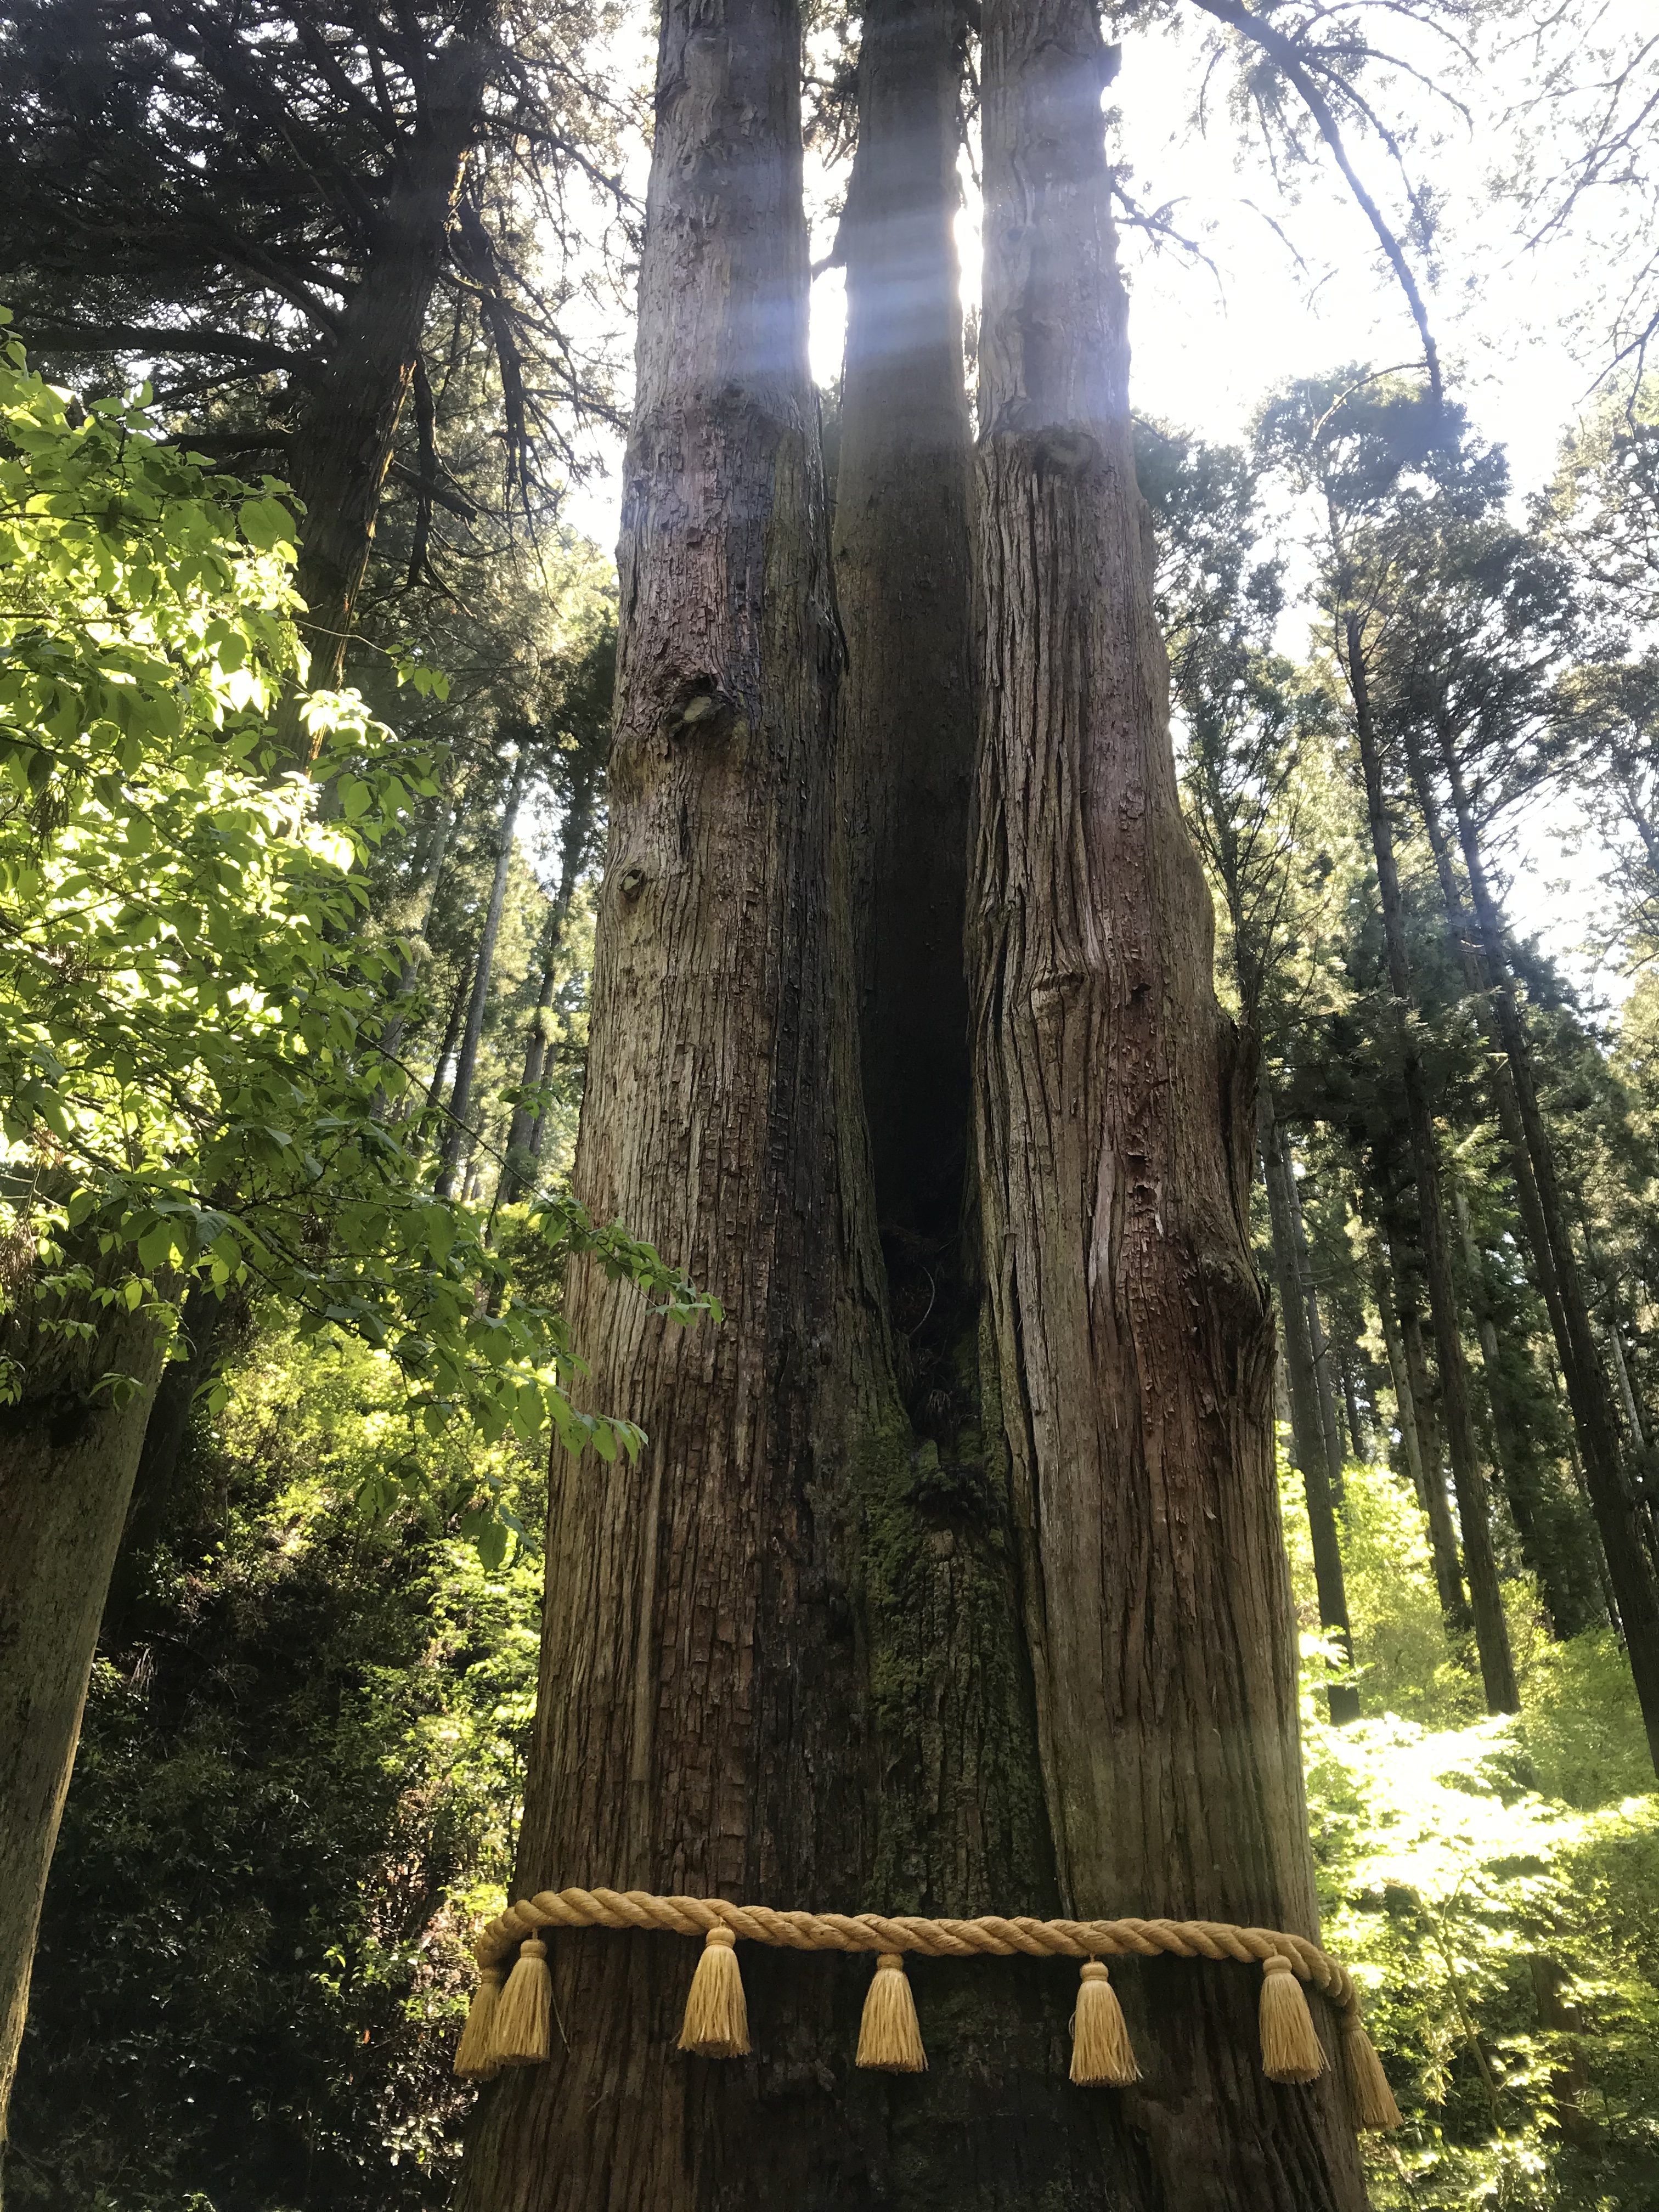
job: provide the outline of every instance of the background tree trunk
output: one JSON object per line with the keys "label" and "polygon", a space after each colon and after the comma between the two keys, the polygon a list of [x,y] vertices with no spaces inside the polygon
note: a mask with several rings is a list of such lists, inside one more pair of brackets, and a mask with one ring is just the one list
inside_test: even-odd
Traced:
{"label": "background tree trunk", "polygon": [[428,71],[420,119],[399,151],[382,207],[374,212],[374,246],[361,279],[346,301],[325,365],[313,374],[304,390],[293,436],[293,485],[304,504],[295,584],[308,610],[301,625],[313,654],[311,681],[325,686],[338,682],[392,459],[396,429],[411,385],[432,292],[442,268],[468,159],[476,138],[488,71],[488,44],[495,27],[496,0],[464,0],[452,38]]}
{"label": "background tree trunk", "polygon": [[[1326,1432],[1321,1418],[1308,1313],[1302,1297],[1290,1171],[1267,1083],[1258,1087],[1257,1131],[1267,1192],[1297,1464],[1303,1475],[1310,1523],[1321,1625],[1340,1645],[1352,1665],[1353,1650]],[[1353,1685],[1332,1683],[1327,1690],[1331,1721],[1342,1725],[1358,1717],[1360,1700]]]}
{"label": "background tree trunk", "polygon": [[[1076,1911],[1139,1909],[1316,1925],[1297,1724],[1294,1643],[1273,1469],[1271,1314],[1250,1261],[1246,1210],[1254,1134],[1253,1069],[1212,997],[1210,902],[1181,817],[1168,727],[1167,670],[1151,605],[1149,532],[1130,457],[1124,297],[1117,273],[1099,112],[1107,58],[1087,0],[989,0],[983,16],[984,308],[981,342],[980,590],[986,648],[969,936],[981,1198],[1006,1437],[1025,1547],[1027,1603],[1043,1761],[1063,1894]],[[1145,2164],[1102,2179],[1107,2202],[1212,2208],[1357,2207],[1364,2199],[1352,2129],[1332,2084],[1288,2094],[1265,2083],[1249,2045],[1255,1995],[1249,1976],[1125,1976],[1152,2063],[1122,2114]]]}
{"label": "background tree trunk", "polygon": [[1350,609],[1344,617],[1346,663],[1364,777],[1371,842],[1376,866],[1390,989],[1394,1002],[1399,1062],[1419,1207],[1419,1233],[1434,1334],[1444,1429],[1458,1504],[1463,1552],[1484,1690],[1489,1711],[1515,1712],[1520,1703],[1492,1539],[1490,1498],[1475,1439],[1442,1187],[1442,1172],[1423,1064],[1412,1030],[1413,996],[1402,901],[1378,741],[1370,710],[1363,633],[1358,616]]}
{"label": "background tree trunk", "polygon": [[1553,1147],[1537,1099],[1530,1050],[1511,982],[1501,916],[1486,872],[1473,805],[1454,751],[1447,745],[1443,756],[1488,975],[1491,1005],[1505,1050],[1549,1249],[1554,1266],[1570,1356],[1563,1364],[1575,1419],[1583,1440],[1589,1497],[1607,1559],[1651,1753],[1659,1771],[1659,1589],[1642,1513],[1626,1475],[1605,1398],[1582,1276],[1571,1242]]}
{"label": "background tree trunk", "polygon": [[449,1119],[441,1148],[441,1164],[435,1186],[437,1194],[447,1199],[454,1196],[465,1158],[470,1157],[477,1134],[469,1123],[472,1089],[493,973],[494,959],[513,854],[514,830],[527,770],[527,747],[521,746],[512,771],[503,807],[497,855],[481,938],[473,963],[465,1030],[461,1038],[449,1105]]}
{"label": "background tree trunk", "polygon": [[[133,1315],[78,1300],[67,1316],[95,1324],[90,1342],[67,1342],[28,1307],[8,1323],[6,1352],[24,1369],[24,1396],[0,1410],[0,2140],[27,2010],[30,1973],[40,1906],[73,1762],[97,1636],[150,1409],[168,1344],[168,1326],[152,1307]],[[95,1388],[108,1375],[131,1378],[128,1395],[113,1400]],[[109,1267],[88,1254],[86,1262],[106,1281]]]}

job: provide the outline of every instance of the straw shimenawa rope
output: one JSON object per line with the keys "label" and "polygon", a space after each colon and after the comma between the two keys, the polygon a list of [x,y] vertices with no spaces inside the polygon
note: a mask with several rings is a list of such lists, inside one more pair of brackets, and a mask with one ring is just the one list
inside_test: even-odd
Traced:
{"label": "straw shimenawa rope", "polygon": [[[1398,2112],[1361,2021],[1358,1995],[1349,1972],[1309,1939],[1287,1932],[1212,1921],[1126,1918],[1082,1921],[983,1916],[965,1919],[785,1911],[712,1899],[573,1887],[517,1902],[488,1924],[476,1943],[485,2004],[498,2018],[530,2022],[531,2033],[514,2033],[490,2059],[477,2048],[492,2039],[489,2027],[464,2040],[460,2070],[477,2076],[545,2056],[545,1947],[535,1939],[544,1928],[635,1929],[705,1937],[681,2046],[709,2056],[742,2056],[749,2046],[733,1947],[738,1939],[799,1950],[877,1954],[879,1962],[871,1996],[879,2019],[893,2019],[892,2033],[860,2049],[860,2063],[908,2071],[925,2064],[902,1965],[905,1952],[939,1958],[1026,1955],[1097,1961],[1109,1957],[1163,1955],[1259,1964],[1264,1968],[1262,2022],[1264,2061],[1273,2079],[1306,2081],[1322,2071],[1325,2061],[1297,1984],[1311,1984],[1337,2008],[1346,2072],[1359,2126],[1398,2125]],[[1110,2055],[1072,2074],[1085,2083],[1132,2081],[1137,2075],[1120,2019],[1101,2042]],[[1085,1968],[1091,2012],[1116,2005],[1108,1996]],[[522,1944],[519,1962],[501,1989],[502,1964]]]}

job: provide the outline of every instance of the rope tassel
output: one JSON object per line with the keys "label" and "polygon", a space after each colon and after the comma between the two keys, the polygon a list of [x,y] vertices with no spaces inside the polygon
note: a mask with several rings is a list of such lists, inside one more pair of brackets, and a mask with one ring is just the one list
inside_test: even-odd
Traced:
{"label": "rope tassel", "polygon": [[855,2063],[860,2069],[912,2073],[927,2070],[927,2063],[914,2000],[902,1954],[880,1953],[864,2008]]}
{"label": "rope tassel", "polygon": [[493,2057],[496,2066],[534,2065],[547,2061],[550,2048],[551,1978],[546,1961],[546,1944],[532,1937],[522,1943],[518,1959],[495,2005],[491,2041]]}
{"label": "rope tassel", "polygon": [[1070,2072],[1071,2081],[1080,2086],[1125,2086],[1141,2079],[1119,2002],[1103,1961],[1093,1960],[1084,1962],[1073,2024],[1073,2048]]}
{"label": "rope tassel", "polygon": [[1325,2056],[1314,2027],[1304,1992],[1289,1959],[1274,1954],[1263,1960],[1263,1981],[1259,2006],[1263,2069],[1269,2079],[1281,2083],[1304,2084],[1316,2079],[1325,2069]]}
{"label": "rope tassel", "polygon": [[1400,2126],[1401,2116],[1390,2086],[1356,2006],[1344,2014],[1340,2037],[1344,2070],[1356,2125],[1364,2130],[1388,2130]]}
{"label": "rope tassel", "polygon": [[745,2056],[750,2052],[745,1997],[735,1949],[736,1937],[729,1928],[717,1924],[708,1931],[688,1996],[678,2048],[704,2057],[722,2058]]}
{"label": "rope tassel", "polygon": [[462,2080],[489,2080],[499,2069],[494,2048],[495,2027],[503,1980],[502,1968],[495,1966],[483,1967],[453,2062],[453,2073]]}

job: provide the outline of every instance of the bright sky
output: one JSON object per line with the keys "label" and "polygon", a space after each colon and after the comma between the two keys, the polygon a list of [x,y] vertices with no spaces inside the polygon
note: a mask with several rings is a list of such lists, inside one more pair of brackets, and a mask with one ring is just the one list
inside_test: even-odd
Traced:
{"label": "bright sky", "polygon": [[[1418,337],[1363,216],[1328,162],[1278,181],[1255,154],[1239,155],[1237,132],[1217,97],[1206,133],[1194,128],[1203,22],[1189,14],[1176,32],[1128,39],[1110,98],[1122,115],[1114,156],[1125,161],[1144,206],[1177,201],[1173,219],[1216,265],[1127,236],[1124,254],[1131,276],[1132,397],[1136,408],[1218,441],[1241,439],[1261,397],[1288,379],[1358,359],[1387,367],[1419,359]],[[1591,210],[1587,226],[1543,250],[1522,251],[1510,209],[1492,204],[1486,185],[1519,150],[1509,112],[1520,77],[1489,61],[1475,85],[1460,88],[1475,112],[1472,126],[1419,82],[1377,88],[1384,112],[1411,116],[1438,142],[1419,148],[1413,167],[1442,200],[1440,263],[1425,289],[1448,375],[1486,435],[1508,447],[1518,497],[1547,480],[1561,434],[1587,399],[1602,362],[1593,344],[1576,356],[1563,332],[1605,277]],[[1612,994],[1616,979],[1594,971],[1577,949],[1590,931],[1596,902],[1595,851],[1571,852],[1577,824],[1557,801],[1517,828],[1512,911],[1591,992]],[[814,373],[825,384],[838,374],[845,317],[840,272],[830,271],[815,286],[811,341]],[[568,518],[604,546],[616,542],[618,489],[614,472],[574,494]],[[970,188],[959,227],[966,304],[977,298],[977,212]],[[1397,51],[1433,82],[1455,82],[1446,50],[1425,38]],[[1605,28],[1651,29],[1653,0],[1606,0]],[[807,179],[818,258],[832,235],[823,214],[837,185],[821,174]],[[1355,142],[1350,151],[1379,198],[1397,207],[1382,157]]]}

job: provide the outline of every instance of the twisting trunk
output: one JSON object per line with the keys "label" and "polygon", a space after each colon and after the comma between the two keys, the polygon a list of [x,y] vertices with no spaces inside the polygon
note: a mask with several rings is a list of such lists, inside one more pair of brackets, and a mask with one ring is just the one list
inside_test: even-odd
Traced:
{"label": "twisting trunk", "polygon": [[570,781],[561,831],[558,879],[542,933],[540,979],[537,1000],[529,1025],[518,1099],[510,1124],[500,1194],[506,1204],[533,1183],[540,1158],[544,1115],[533,1093],[548,1073],[550,1019],[565,929],[578,882],[592,844],[602,762],[598,751],[589,749],[579,753],[570,765]]}
{"label": "twisting trunk", "polygon": [[310,375],[302,394],[293,438],[293,482],[304,506],[296,584],[308,611],[302,625],[313,653],[313,683],[337,683],[371,548],[400,416],[410,387],[428,306],[448,249],[449,235],[468,159],[477,137],[497,0],[463,0],[453,36],[429,65],[418,118],[398,149],[362,275],[347,298],[326,362]]}
{"label": "twisting trunk", "polygon": [[880,1225],[933,1248],[957,1237],[969,1130],[968,1005],[961,952],[974,732],[969,427],[952,221],[956,209],[962,0],[874,0],[863,9],[857,150],[838,242],[847,270],[848,327],[834,535],[836,585],[847,645],[837,792],[845,823],[864,1090]]}
{"label": "twisting trunk", "polygon": [[1651,1753],[1659,1770],[1659,1579],[1656,1578],[1647,1522],[1622,1464],[1615,1427],[1603,1387],[1583,1278],[1571,1240],[1553,1145],[1538,1101],[1529,1042],[1515,995],[1502,917],[1486,873],[1474,811],[1454,746],[1444,741],[1442,763],[1449,787],[1490,988],[1487,996],[1505,1052],[1542,1218],[1543,1234],[1554,1266],[1567,1351],[1563,1368],[1583,1455],[1591,1506],[1600,1531]]}
{"label": "twisting trunk", "polygon": [[[837,641],[806,331],[807,243],[800,204],[799,23],[788,0],[668,0],[663,12],[641,295],[636,406],[625,471],[617,685],[588,1072],[574,1188],[598,1218],[623,1218],[725,1301],[722,1327],[678,1330],[592,1268],[572,1274],[570,1329],[591,1363],[590,1400],[641,1420],[651,1439],[636,1465],[556,1458],[550,1476],[546,1629],[518,1869],[519,1893],[576,1881],[852,1910],[864,1906],[869,1796],[849,1544],[856,1470],[893,1448],[899,1422],[887,1376],[840,916],[831,909],[832,722]],[[870,2202],[870,2151],[841,2102],[867,1969],[768,1951],[743,1961],[757,2059],[743,2064],[679,2060],[672,2049],[691,1960],[661,1936],[561,1938],[552,1959],[559,2021],[553,2062],[493,2085],[461,2191],[473,2212],[659,2212]]]}
{"label": "twisting trunk", "polygon": [[[1089,0],[989,0],[983,15],[984,306],[981,342],[980,599],[986,639],[970,915],[977,1146],[1003,1425],[1021,1524],[1044,1776],[1067,1905],[1266,1919],[1311,1931],[1316,1922],[1300,1766],[1292,1626],[1279,1522],[1271,1436],[1272,1321],[1248,1248],[1254,1071],[1212,995],[1210,902],[1181,817],[1168,725],[1167,670],[1151,605],[1149,525],[1135,486],[1129,439],[1124,296],[1117,273],[1099,105],[1107,60]],[[1123,2100],[1139,2154],[1101,2180],[1096,2201],[1236,2209],[1358,2207],[1364,2197],[1352,2135],[1334,2086],[1290,2096],[1265,2084],[1249,2052],[1255,1998],[1245,1976],[1139,1976],[1127,1994],[1158,2052],[1146,2084]]]}
{"label": "twisting trunk", "polygon": [[459,1045],[435,1188],[440,1197],[453,1198],[460,1180],[462,1165],[475,1148],[477,1134],[470,1120],[477,1059],[493,975],[494,960],[514,849],[514,831],[527,771],[528,747],[521,744],[512,770],[503,807],[496,859],[483,926],[473,965],[465,1030]]}
{"label": "twisting trunk", "polygon": [[[27,1293],[13,1306],[0,1347],[22,1374],[22,1395],[0,1410],[0,2141],[22,2032],[40,1909],[73,1763],[97,1636],[147,1423],[168,1342],[168,1317],[147,1306],[133,1315],[79,1296],[42,1312]],[[96,1281],[109,1282],[111,1262],[71,1249],[70,1261],[87,1264]],[[65,1336],[58,1323],[88,1323],[88,1337]]]}
{"label": "twisting trunk", "polygon": [[[1291,1411],[1291,1425],[1297,1466],[1302,1474],[1310,1524],[1321,1626],[1343,1649],[1352,1666],[1353,1652],[1327,1435],[1321,1418],[1308,1312],[1303,1299],[1292,1180],[1267,1084],[1258,1088],[1257,1113],[1258,1140],[1268,1200],[1272,1245]],[[1327,1691],[1331,1720],[1341,1725],[1359,1717],[1359,1698],[1353,1685],[1333,1683]]]}
{"label": "twisting trunk", "polygon": [[1444,1207],[1441,1165],[1424,1068],[1413,1028],[1413,996],[1392,821],[1384,788],[1380,747],[1370,710],[1363,632],[1359,616],[1350,608],[1344,618],[1345,664],[1364,771],[1370,836],[1376,867],[1399,1065],[1419,1206],[1419,1231],[1438,1365],[1443,1418],[1458,1504],[1478,1653],[1488,1711],[1504,1713],[1518,1710],[1518,1692],[1492,1545],[1489,1492],[1477,1449]]}

